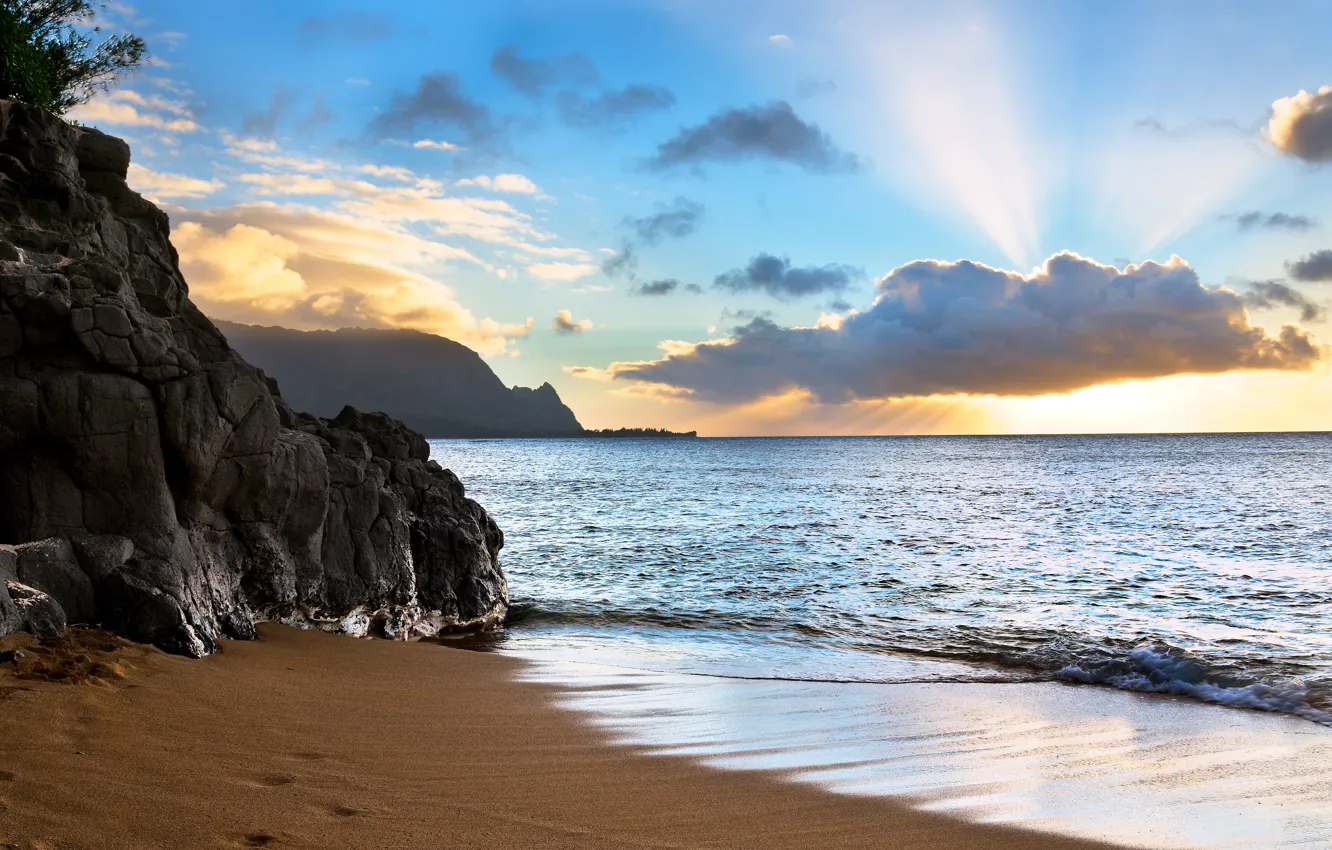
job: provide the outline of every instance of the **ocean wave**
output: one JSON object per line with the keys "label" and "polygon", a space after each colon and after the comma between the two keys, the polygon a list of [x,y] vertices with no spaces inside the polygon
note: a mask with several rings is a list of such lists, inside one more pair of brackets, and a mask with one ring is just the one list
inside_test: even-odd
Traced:
{"label": "ocean wave", "polygon": [[[1162,642],[1143,639],[1097,641],[1086,636],[1056,635],[1033,636],[1027,649],[990,641],[978,634],[932,635],[936,646],[920,646],[920,635],[875,636],[772,616],[715,611],[657,611],[555,607],[524,599],[512,606],[508,626],[519,639],[524,627],[549,626],[613,631],[624,627],[711,632],[718,639],[745,634],[780,643],[962,663],[976,667],[975,675],[959,676],[954,672],[937,680],[974,683],[1050,681],[1108,687],[1135,692],[1181,696],[1216,705],[1287,714],[1332,727],[1332,688],[1322,683],[1312,684],[1274,669],[1256,676],[1234,665],[1210,663]],[[893,684],[899,680],[839,675],[835,669],[813,676],[721,674],[726,678]],[[704,671],[698,675],[718,675]]]}
{"label": "ocean wave", "polygon": [[1205,702],[1232,707],[1275,712],[1298,716],[1326,726],[1332,726],[1332,712],[1313,705],[1319,694],[1305,683],[1298,681],[1276,684],[1259,681],[1238,681],[1231,676],[1211,670],[1206,665],[1175,650],[1147,647],[1140,647],[1129,651],[1124,658],[1105,661],[1075,661],[1054,671],[1054,677],[1059,680],[1080,683],[1106,685],[1130,691],[1186,696]]}

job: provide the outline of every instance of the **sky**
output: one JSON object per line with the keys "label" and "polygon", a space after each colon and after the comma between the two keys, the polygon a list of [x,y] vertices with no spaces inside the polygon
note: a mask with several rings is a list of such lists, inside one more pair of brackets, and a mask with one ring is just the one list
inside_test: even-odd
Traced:
{"label": "sky", "polygon": [[113,2],[102,23],[146,38],[150,64],[71,116],[131,141],[130,185],[165,208],[193,299],[213,318],[295,328],[404,327],[447,336],[477,349],[506,384],[553,384],[586,427],[661,426],[715,435],[1328,430],[1332,421],[1332,54],[1332,7],[1323,2],[752,2],[653,0],[611,2]]}

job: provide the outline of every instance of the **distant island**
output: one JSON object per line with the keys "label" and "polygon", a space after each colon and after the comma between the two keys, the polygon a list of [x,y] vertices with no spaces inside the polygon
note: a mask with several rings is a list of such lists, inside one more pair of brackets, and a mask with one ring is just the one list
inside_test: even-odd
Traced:
{"label": "distant island", "polygon": [[345,404],[362,411],[383,411],[429,438],[523,438],[546,437],[639,438],[694,438],[697,432],[680,433],[658,428],[585,429],[549,382],[535,388],[507,387],[475,351],[446,337],[412,330],[345,328],[334,331],[306,331],[213,320],[235,350],[275,381],[284,399],[295,409],[326,418],[337,416]]}
{"label": "distant island", "polygon": [[660,428],[619,428],[617,429],[586,429],[581,436],[587,437],[610,438],[683,438],[688,439],[697,437],[697,431],[675,432]]}

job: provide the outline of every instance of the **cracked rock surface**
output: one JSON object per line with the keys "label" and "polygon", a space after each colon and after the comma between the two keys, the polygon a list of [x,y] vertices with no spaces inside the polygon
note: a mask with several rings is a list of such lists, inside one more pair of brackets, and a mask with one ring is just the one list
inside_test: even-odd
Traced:
{"label": "cracked rock surface", "polygon": [[0,635],[19,628],[46,634],[72,623],[95,624],[173,652],[199,656],[211,652],[217,637],[251,638],[256,619],[285,620],[355,633],[404,637],[452,628],[482,628],[501,622],[507,610],[507,587],[498,559],[503,534],[452,473],[431,460],[423,437],[385,415],[347,409],[330,421],[292,411],[262,372],[244,361],[189,299],[164,213],[126,186],[130,150],[123,141],[22,104],[0,100],[0,589]]}

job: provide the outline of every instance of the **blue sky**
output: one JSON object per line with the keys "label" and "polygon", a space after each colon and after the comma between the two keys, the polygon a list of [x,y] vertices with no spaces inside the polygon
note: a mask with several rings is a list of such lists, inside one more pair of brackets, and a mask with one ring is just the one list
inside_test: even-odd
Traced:
{"label": "blue sky", "polygon": [[[479,349],[508,383],[553,383],[587,425],[664,424],[722,434],[992,430],[1144,430],[1327,427],[1332,408],[1307,401],[1330,388],[1325,354],[1265,358],[1208,335],[1241,321],[1276,340],[1290,322],[1318,348],[1330,334],[1314,306],[1332,297],[1332,282],[1290,280],[1286,263],[1332,246],[1332,165],[1272,138],[1273,103],[1332,84],[1332,8],[1324,3],[787,3],[197,3],[141,2],[111,8],[108,21],[146,36],[157,62],[76,117],[131,140],[136,152],[131,184],[167,207],[195,299],[216,318],[307,328],[379,324],[444,333]],[[1113,267],[1180,256],[1205,294],[1228,288],[1170,334],[1196,336],[1132,370],[1116,370],[1162,337],[1161,315],[1134,314],[1144,336],[1113,362],[1070,352],[1102,349],[1105,337],[1068,337],[1067,316],[1046,345],[1061,369],[1083,362],[1075,377],[1021,392],[959,378],[926,395],[869,380],[832,399],[802,372],[791,345],[816,345],[831,370],[883,370],[883,350],[853,346],[840,324],[887,295],[910,307],[912,297],[884,286],[962,287],[949,308],[954,319],[975,305],[960,277],[939,272],[925,284],[889,273],[916,261],[970,261],[1025,276],[1061,250]],[[953,356],[965,337],[968,376],[1009,352],[992,332],[1019,305],[998,300],[942,343],[913,336],[892,357]],[[782,121],[804,136],[746,147],[716,134],[725,121]],[[763,255],[787,259],[799,275],[765,286],[744,274],[729,288],[715,280]],[[817,334],[776,333],[736,346],[734,327],[812,327],[824,321]],[[738,363],[748,346],[764,354],[766,395]],[[1306,301],[1258,299],[1253,282],[1280,282]],[[653,234],[633,221],[683,210],[673,231]],[[726,340],[700,384],[697,343]],[[638,261],[631,275],[601,267],[628,246]],[[635,295],[645,283],[678,280],[670,295]],[[613,365],[674,358],[680,368],[628,369]],[[1048,373],[1046,362],[1023,354],[1017,367]]]}

